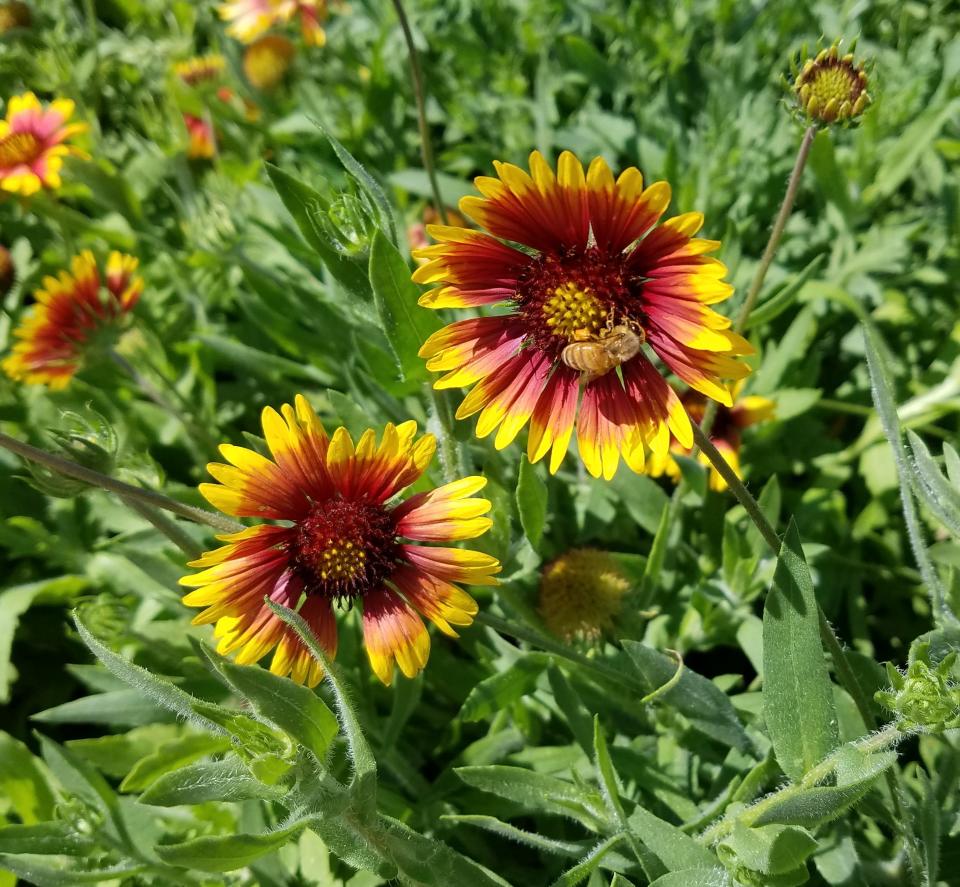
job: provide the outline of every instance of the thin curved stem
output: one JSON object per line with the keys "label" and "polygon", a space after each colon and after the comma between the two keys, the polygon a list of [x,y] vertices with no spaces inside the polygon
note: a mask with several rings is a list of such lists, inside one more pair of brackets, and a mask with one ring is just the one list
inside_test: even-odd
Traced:
{"label": "thin curved stem", "polygon": [[422,160],[429,180],[438,215],[444,225],[448,224],[446,208],[441,195],[435,169],[433,149],[426,114],[424,81],[418,53],[414,41],[408,18],[401,0],[392,0],[404,37],[408,50],[412,82],[417,108]]}
{"label": "thin curved stem", "polygon": [[0,432],[0,447],[61,474],[114,493],[128,500],[132,500],[173,513],[190,520],[210,526],[224,533],[235,533],[244,529],[243,525],[219,514],[181,503],[159,493],[126,483],[58,455],[47,452]]}

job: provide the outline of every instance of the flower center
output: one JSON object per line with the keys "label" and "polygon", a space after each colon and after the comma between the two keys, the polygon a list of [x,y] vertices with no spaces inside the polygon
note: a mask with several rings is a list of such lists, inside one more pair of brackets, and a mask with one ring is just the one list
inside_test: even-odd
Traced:
{"label": "flower center", "polygon": [[306,594],[320,595],[338,603],[355,599],[376,588],[391,574],[399,559],[399,545],[396,540],[395,522],[390,512],[377,505],[342,499],[332,499],[316,504],[308,515],[297,524],[290,550],[292,566],[304,582]]}
{"label": "flower center", "polygon": [[529,339],[540,349],[559,354],[568,343],[598,337],[607,326],[631,322],[642,328],[645,319],[641,303],[642,278],[633,277],[626,268],[622,256],[611,256],[593,247],[563,255],[542,255],[534,258],[520,276],[516,299],[520,316],[525,320]]}
{"label": "flower center", "polygon": [[42,143],[33,133],[25,132],[12,132],[0,139],[0,168],[11,168],[23,164],[29,164],[41,154]]}
{"label": "flower center", "polygon": [[575,283],[568,281],[555,288],[554,293],[543,302],[542,311],[546,324],[557,336],[561,336],[569,341],[584,335],[597,336],[605,323],[608,311],[590,289],[583,289]]}
{"label": "flower center", "polygon": [[848,67],[841,62],[836,62],[832,65],[825,66],[817,70],[810,82],[811,93],[818,101],[821,107],[825,107],[831,100],[836,99],[841,104],[846,100],[854,101],[862,89],[858,79]]}

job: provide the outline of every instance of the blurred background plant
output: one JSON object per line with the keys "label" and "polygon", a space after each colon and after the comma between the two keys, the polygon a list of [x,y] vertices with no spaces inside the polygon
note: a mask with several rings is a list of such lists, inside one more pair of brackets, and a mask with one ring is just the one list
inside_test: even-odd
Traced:
{"label": "blurred background plant", "polygon": [[[504,563],[502,587],[476,590],[482,618],[456,642],[436,635],[427,671],[384,690],[365,663],[357,624],[341,633],[338,683],[314,693],[212,655],[177,591],[186,546],[213,548],[209,529],[178,520],[179,545],[118,498],[27,469],[0,449],[0,820],[0,865],[29,883],[486,884],[720,884],[951,885],[960,866],[956,699],[960,549],[960,465],[955,450],[960,402],[960,331],[954,282],[960,260],[960,12],[953,3],[625,2],[418,0],[407,7],[422,67],[441,198],[451,211],[491,163],[568,149],[672,183],[671,215],[700,209],[741,298],[751,283],[806,126],[792,91],[791,59],[857,35],[872,100],[855,127],[817,131],[791,217],[746,329],[759,354],[743,395],[772,399],[775,417],[742,431],[741,468],[769,521],[797,528],[778,561],[730,494],[717,492],[700,462],[677,455],[683,484],[675,519],[666,519],[673,483],[620,471],[611,483],[592,480],[571,457],[555,477],[527,462],[519,445],[497,452],[458,422],[429,475],[438,484],[457,471],[485,473],[496,522],[478,546]],[[86,248],[104,262],[112,250],[138,256],[145,289],[118,350],[136,374],[110,361],[85,367],[62,392],[0,378],[1,431],[193,506],[217,441],[256,440],[259,410],[303,392],[331,429],[413,418],[436,433],[449,431],[453,400],[430,394],[417,347],[439,324],[418,308],[407,254],[438,215],[421,152],[405,42],[388,4],[295,4],[249,47],[229,37],[215,3],[160,0],[46,0],[0,5],[0,95],[74,100],[85,157],[66,158],[57,191],[0,199],[0,352],[7,353],[31,295]],[[609,599],[586,643],[568,644],[537,596],[558,563],[584,547],[606,553]],[[845,643],[860,699],[822,654],[813,603],[818,603]],[[190,59],[223,58],[198,78]]]}

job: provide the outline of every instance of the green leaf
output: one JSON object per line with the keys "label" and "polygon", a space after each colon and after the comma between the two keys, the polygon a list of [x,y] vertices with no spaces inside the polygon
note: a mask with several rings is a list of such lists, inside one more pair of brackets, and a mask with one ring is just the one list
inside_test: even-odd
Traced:
{"label": "green leaf", "polygon": [[580,863],[570,869],[553,882],[552,887],[574,887],[579,884],[598,868],[608,852],[624,839],[624,835],[618,833],[595,846]]}
{"label": "green leaf", "polygon": [[458,767],[454,769],[460,779],[469,785],[519,804],[526,809],[575,819],[592,829],[607,825],[608,817],[601,798],[598,794],[557,778],[522,768],[502,765]]}
{"label": "green leaf", "polygon": [[[82,622],[78,613],[74,613],[74,621],[81,638],[87,646],[109,671],[164,707],[193,723],[199,723],[207,729],[220,733],[224,732],[222,727],[216,722],[199,714],[197,708],[201,701],[147,670],[134,664],[112,652],[94,637]],[[205,703],[201,703],[214,709],[219,707]],[[232,714],[224,709],[227,714]]]}
{"label": "green leaf", "polygon": [[33,755],[25,744],[0,730],[0,794],[10,805],[23,824],[29,825],[52,818],[55,800],[42,762]]}
{"label": "green leaf", "polygon": [[330,244],[327,233],[315,217],[329,208],[328,202],[314,189],[270,163],[265,163],[266,170],[276,191],[307,242],[311,246],[330,273],[344,288],[349,294],[367,302],[372,298],[369,282],[361,264],[343,256]]}
{"label": "green leaf", "polygon": [[383,233],[378,231],[374,236],[370,250],[369,267],[370,282],[381,325],[396,359],[403,379],[427,379],[430,375],[418,353],[422,345],[431,334],[441,327],[434,312],[418,306],[420,290],[412,280],[409,266],[397,249]]}
{"label": "green leaf", "polygon": [[580,857],[583,852],[583,844],[549,838],[537,833],[524,830],[489,815],[469,814],[447,814],[440,818],[445,821],[471,825],[483,829],[513,842],[530,847],[534,850],[567,857]]}
{"label": "green leaf", "polygon": [[960,537],[960,490],[956,489],[943,475],[922,439],[911,430],[907,430],[907,435],[914,462],[915,476],[920,482],[914,484],[914,489],[937,518],[956,536]]}
{"label": "green leaf", "polygon": [[337,720],[331,711],[315,692],[288,679],[279,677],[260,667],[237,665],[218,656],[218,667],[237,692],[253,705],[256,712],[283,730],[313,753],[319,762],[324,762],[331,743],[339,731]]}
{"label": "green leaf", "polygon": [[252,777],[248,769],[233,755],[223,760],[200,762],[163,775],[153,782],[140,797],[140,803],[163,807],[203,803],[209,801],[239,801],[251,799],[280,799],[287,793],[281,789],[267,786]]}
{"label": "green leaf", "polygon": [[600,723],[599,716],[594,716],[594,761],[603,795],[612,816],[622,822],[624,818],[624,810],[620,800],[620,792],[614,767],[610,757],[609,749]]}
{"label": "green leaf", "polygon": [[[702,732],[722,743],[748,753],[753,753],[753,746],[729,698],[711,681],[685,667],[679,679],[674,686],[657,697],[659,702],[677,710]],[[649,693],[666,684],[677,674],[677,664],[675,660],[643,644],[630,640],[623,640],[622,644],[632,660],[636,673],[645,685],[645,692]]]}
{"label": "green leaf", "polygon": [[[420,168],[405,168],[394,172],[389,175],[389,181],[393,186],[430,201],[434,200],[433,192],[429,177],[426,171]],[[477,193],[470,182],[438,171],[436,175],[441,197],[447,207],[456,207],[462,197]]]}
{"label": "green leaf", "polygon": [[838,745],[837,715],[834,706],[832,689],[820,639],[817,601],[795,524],[791,520],[784,538],[772,586],[765,603],[763,618],[763,647],[764,675],[763,698],[764,715],[778,762],[788,777],[798,780]]}
{"label": "green leaf", "polygon": [[669,871],[716,866],[716,857],[705,847],[677,827],[659,818],[638,805],[628,818],[627,823],[630,833],[651,850]]}
{"label": "green leaf", "polygon": [[138,726],[172,719],[170,713],[156,704],[138,690],[130,689],[123,689],[85,696],[41,711],[31,717],[35,720],[46,723],[77,723],[106,724],[126,726]]}
{"label": "green leaf", "polygon": [[521,526],[532,547],[537,550],[542,537],[547,515],[547,488],[536,468],[525,456],[520,461],[516,499]]}
{"label": "green leaf", "polygon": [[539,677],[549,664],[550,658],[544,653],[528,653],[520,657],[506,669],[484,679],[474,686],[465,700],[460,711],[460,717],[468,723],[481,720],[503,710],[534,690]]}
{"label": "green leaf", "polygon": [[11,825],[0,827],[0,853],[13,853],[18,854],[29,853],[72,856],[89,853],[95,849],[96,843],[92,837],[78,833],[66,822],[56,821],[39,823],[31,825]]}
{"label": "green leaf", "polygon": [[716,866],[712,868],[699,867],[670,872],[660,877],[651,883],[649,887],[732,887],[733,882],[722,867]]}
{"label": "green leaf", "polygon": [[196,733],[179,737],[164,743],[153,752],[139,759],[119,786],[122,792],[141,792],[163,775],[203,757],[229,750],[232,742],[225,736],[202,733]]}
{"label": "green leaf", "polygon": [[896,752],[886,752],[867,755],[850,746],[840,753],[846,753],[835,786],[816,786],[790,796],[768,807],[754,820],[753,825],[760,826],[775,823],[813,828],[821,824],[835,819],[869,792],[879,778],[896,760]]}
{"label": "green leaf", "polygon": [[[776,527],[779,522],[782,496],[778,478],[774,474],[764,486],[758,498],[758,503],[763,513],[770,525]],[[754,555],[759,557],[767,551],[767,545],[754,523],[750,522],[746,532],[747,540]]]}
{"label": "green leaf", "polygon": [[228,337],[214,334],[205,334],[196,336],[199,342],[234,365],[257,375],[268,378],[275,374],[283,378],[302,380],[325,386],[332,384],[334,380],[330,375],[308,363],[297,362],[272,353],[263,351]]}
{"label": "green leaf", "polygon": [[769,876],[787,875],[805,867],[806,861],[817,847],[817,841],[804,829],[786,825],[770,825],[752,829],[739,820],[734,823],[733,833],[718,846],[718,854],[728,863],[743,866],[753,871]]}
{"label": "green leaf", "polygon": [[226,872],[245,867],[257,859],[282,847],[299,834],[307,823],[302,821],[281,829],[263,834],[241,834],[217,836],[206,836],[181,843],[160,845],[155,848],[157,855],[168,864],[208,872]]}
{"label": "green leaf", "polygon": [[137,875],[149,869],[149,865],[128,861],[104,868],[82,868],[76,865],[55,866],[29,855],[21,856],[2,854],[0,858],[0,870],[8,870],[20,876],[26,883],[44,887],[71,887],[78,884],[90,884],[99,885],[115,883],[130,883],[135,881]]}
{"label": "green leaf", "polygon": [[10,687],[15,678],[15,671],[10,659],[14,636],[21,615],[29,609],[38,597],[49,596],[59,600],[67,600],[84,590],[90,582],[82,576],[66,575],[51,579],[47,579],[15,586],[0,590],[0,704],[8,702],[10,698]]}

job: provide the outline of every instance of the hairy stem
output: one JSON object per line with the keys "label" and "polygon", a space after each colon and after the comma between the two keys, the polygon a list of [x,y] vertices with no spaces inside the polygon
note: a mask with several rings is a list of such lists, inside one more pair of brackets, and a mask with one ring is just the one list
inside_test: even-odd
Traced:
{"label": "hairy stem", "polygon": [[192,560],[200,557],[204,549],[198,544],[173,521],[168,518],[159,510],[138,500],[125,496],[120,496],[125,504],[151,524],[179,548],[188,557]]}
{"label": "hairy stem", "polygon": [[425,91],[421,66],[407,15],[401,0],[392,0],[404,37],[408,49],[412,82],[417,108],[422,160],[428,176],[438,215],[444,225],[448,224],[446,208],[441,196],[435,170],[433,150],[426,114],[425,99]]}
{"label": "hairy stem", "polygon": [[213,512],[181,503],[162,494],[126,483],[58,455],[39,449],[0,432],[0,446],[28,460],[35,462],[63,475],[116,494],[127,500],[132,500],[173,513],[190,520],[210,526],[221,532],[234,533],[244,529],[243,525]]}

